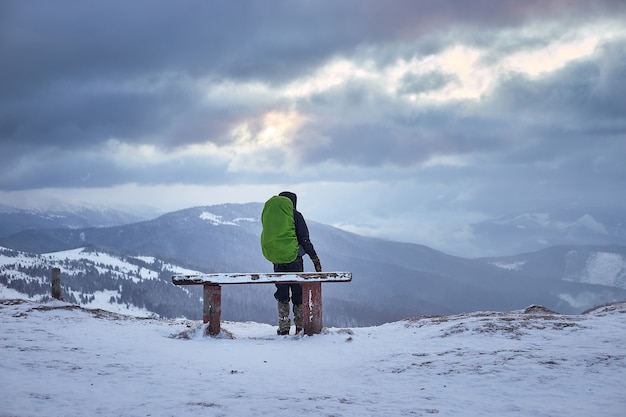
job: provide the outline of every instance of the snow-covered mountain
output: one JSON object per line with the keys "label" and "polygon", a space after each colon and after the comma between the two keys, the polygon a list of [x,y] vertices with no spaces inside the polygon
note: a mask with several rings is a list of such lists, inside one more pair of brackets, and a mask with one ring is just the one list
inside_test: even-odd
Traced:
{"label": "snow-covered mountain", "polygon": [[593,304],[602,291],[597,290],[598,288],[605,287],[610,291],[614,288],[626,289],[626,246],[609,245],[611,246],[557,246],[535,252],[506,257],[492,258],[485,258],[484,261],[505,269],[517,271],[525,275],[541,277],[547,281],[571,282],[594,285],[596,290],[582,292],[576,297],[572,297],[572,294],[564,294],[560,296],[571,305],[581,307]]}
{"label": "snow-covered mountain", "polygon": [[69,302],[91,308],[99,308],[110,311],[143,316],[152,315],[171,317],[181,316],[196,317],[201,310],[201,302],[198,294],[185,288],[173,286],[170,277],[175,273],[197,273],[192,270],[168,263],[151,256],[118,255],[91,248],[80,248],[45,254],[31,254],[0,247],[0,298],[22,298],[39,301],[49,300],[51,291],[51,273],[53,268],[60,268],[62,272],[62,298]]}
{"label": "snow-covered mountain", "polygon": [[0,204],[0,237],[6,237],[24,230],[35,229],[76,228],[113,226],[137,222],[146,219],[138,215],[105,206],[84,203],[78,204],[58,204],[30,209],[22,209]]}
{"label": "snow-covered mountain", "polygon": [[517,254],[539,250],[558,245],[604,245],[613,244],[626,245],[626,210],[621,209],[593,208],[581,208],[577,209],[542,211],[516,214],[473,224],[471,228],[474,237],[473,242],[485,252],[498,256]]}
{"label": "snow-covered mountain", "polygon": [[[375,325],[417,315],[436,314],[449,314],[482,310],[503,311],[518,309],[531,304],[540,304],[563,313],[578,313],[599,304],[626,299],[626,288],[606,285],[606,281],[565,279],[548,271],[502,268],[502,261],[510,265],[510,260],[488,262],[451,256],[421,245],[394,242],[364,237],[311,221],[309,225],[313,241],[326,271],[352,271],[353,283],[324,285],[324,322],[336,326]],[[270,272],[273,266],[262,257],[259,245],[261,203],[197,207],[166,214],[152,220],[115,227],[78,229],[28,230],[0,240],[3,246],[29,254],[63,252],[60,257],[67,257],[66,251],[78,248],[88,248],[138,262],[138,256],[155,258],[161,263],[204,272]],[[251,320],[268,323],[276,322],[276,307],[271,284],[270,285],[224,286],[222,318],[237,321]],[[196,298],[189,301],[176,300],[169,292],[144,289],[156,284],[147,279],[137,283],[128,278],[119,299],[125,302],[132,298],[129,294],[150,294],[151,298],[131,303],[143,309],[145,305],[160,306],[158,310],[149,310],[167,317],[200,318],[199,289],[189,288]],[[161,268],[163,289],[171,287],[167,274]],[[305,269],[311,271],[313,266],[306,258]],[[94,287],[84,296],[93,299]],[[99,273],[96,268],[89,267],[90,274]],[[108,282],[114,290],[116,284]]]}
{"label": "snow-covered mountain", "polygon": [[328,328],[321,334],[309,337],[276,336],[275,326],[250,322],[224,322],[220,337],[205,337],[202,324],[185,320],[141,319],[57,302],[39,303],[0,299],[0,327],[2,331],[2,359],[0,363],[0,415],[41,417],[106,416],[343,416],[479,416],[624,417],[626,409],[626,331],[626,304],[609,305],[584,315],[562,316],[536,306],[513,312],[483,312],[446,316],[412,318],[376,327],[350,328]]}

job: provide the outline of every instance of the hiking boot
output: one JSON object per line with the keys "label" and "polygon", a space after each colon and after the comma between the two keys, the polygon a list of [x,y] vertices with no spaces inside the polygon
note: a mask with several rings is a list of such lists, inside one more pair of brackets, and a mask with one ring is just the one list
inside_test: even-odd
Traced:
{"label": "hiking boot", "polygon": [[281,336],[288,335],[289,335],[289,330],[284,330],[278,329],[277,331],[277,335]]}
{"label": "hiking boot", "polygon": [[282,302],[278,301],[278,318],[279,316],[278,325],[278,332],[276,332],[280,335],[285,335],[289,334],[289,330],[291,326],[291,322],[289,316],[289,302]]}
{"label": "hiking boot", "polygon": [[303,330],[303,328],[301,327],[296,327],[295,332],[296,335],[300,334]]}
{"label": "hiking boot", "polygon": [[296,327],[296,329],[298,329],[302,330],[304,322],[303,313],[303,308],[302,304],[294,304],[293,307],[294,319],[294,323]]}

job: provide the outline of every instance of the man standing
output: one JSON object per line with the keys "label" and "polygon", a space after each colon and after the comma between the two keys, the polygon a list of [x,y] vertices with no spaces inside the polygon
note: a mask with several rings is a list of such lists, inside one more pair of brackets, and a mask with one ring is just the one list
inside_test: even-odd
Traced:
{"label": "man standing", "polygon": [[[267,201],[262,216],[263,231],[261,235],[261,243],[264,256],[273,263],[274,272],[304,272],[303,255],[307,254],[313,263],[316,272],[322,272],[321,264],[313,245],[310,240],[308,228],[302,214],[296,209],[297,197],[293,192],[285,191]],[[277,334],[282,335],[288,335],[291,325],[289,314],[289,301],[292,300],[296,334],[300,333],[303,328],[302,289],[300,283],[292,284],[276,284],[276,291],[274,296],[278,303],[279,324]]]}

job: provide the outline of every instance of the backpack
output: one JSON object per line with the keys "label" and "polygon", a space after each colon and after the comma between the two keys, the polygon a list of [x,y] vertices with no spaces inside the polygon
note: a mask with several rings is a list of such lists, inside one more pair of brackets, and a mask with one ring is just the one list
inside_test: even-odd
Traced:
{"label": "backpack", "polygon": [[293,203],[290,198],[282,196],[273,196],[265,203],[261,217],[262,226],[261,239],[261,246],[264,257],[269,261],[275,264],[282,264],[294,262],[298,253],[299,246],[295,230],[294,211]]}

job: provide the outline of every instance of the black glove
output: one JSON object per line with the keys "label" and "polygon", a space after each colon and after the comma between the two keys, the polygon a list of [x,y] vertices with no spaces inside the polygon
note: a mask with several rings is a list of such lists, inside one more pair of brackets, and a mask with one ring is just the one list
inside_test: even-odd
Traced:
{"label": "black glove", "polygon": [[314,265],[316,273],[317,272],[322,272],[322,267],[319,259],[316,255],[316,257],[312,257],[311,259]]}

